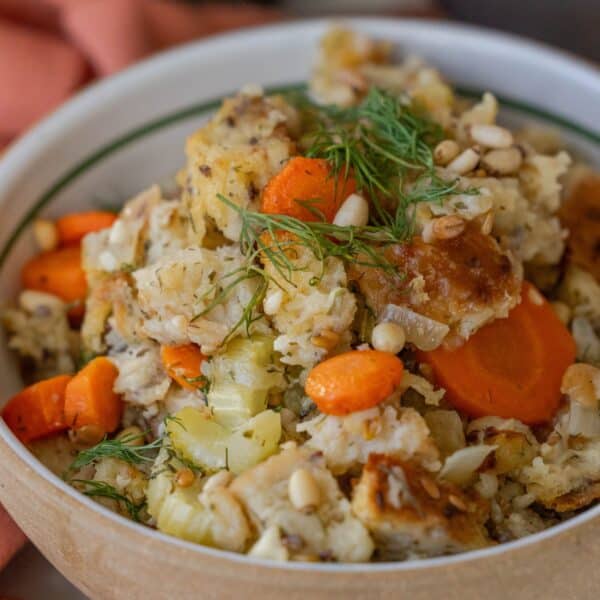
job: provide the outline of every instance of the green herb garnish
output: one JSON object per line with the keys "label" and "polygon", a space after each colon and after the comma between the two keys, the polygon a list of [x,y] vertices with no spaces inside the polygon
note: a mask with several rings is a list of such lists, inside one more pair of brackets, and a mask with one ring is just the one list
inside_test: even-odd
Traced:
{"label": "green herb garnish", "polygon": [[106,457],[119,459],[130,464],[137,465],[146,462],[153,462],[156,453],[149,455],[146,453],[158,450],[162,443],[162,438],[159,438],[150,443],[138,446],[131,445],[131,443],[144,437],[144,434],[131,434],[118,439],[104,439],[96,445],[80,452],[70,467],[70,471],[75,471]]}
{"label": "green herb garnish", "polygon": [[136,504],[124,495],[120,493],[111,485],[105,482],[92,480],[77,479],[73,479],[71,483],[77,483],[87,488],[80,491],[85,495],[91,497],[101,497],[116,501],[120,505],[124,507],[134,521],[140,521],[140,513],[146,506],[146,501]]}

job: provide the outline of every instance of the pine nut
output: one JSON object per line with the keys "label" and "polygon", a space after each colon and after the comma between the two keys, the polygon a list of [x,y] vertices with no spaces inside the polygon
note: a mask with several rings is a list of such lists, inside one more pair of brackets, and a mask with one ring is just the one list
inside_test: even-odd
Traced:
{"label": "pine nut", "polygon": [[433,152],[433,155],[435,163],[442,166],[446,166],[460,154],[460,146],[453,140],[447,139],[439,143],[435,148]]}
{"label": "pine nut", "polygon": [[126,443],[126,445],[134,447],[141,446],[144,444],[144,435],[141,429],[137,426],[131,426],[124,429],[117,435],[117,439],[122,441]]}
{"label": "pine nut", "polygon": [[440,499],[441,495],[439,488],[433,480],[425,476],[420,479],[420,482],[423,488],[430,497],[434,499]]}
{"label": "pine nut", "polygon": [[371,343],[374,349],[385,352],[389,352],[393,354],[397,354],[404,348],[406,337],[403,327],[396,323],[390,322],[384,322],[376,325],[373,329],[371,336]]}
{"label": "pine nut", "polygon": [[463,499],[458,496],[454,494],[450,494],[448,497],[448,501],[457,509],[464,512],[467,512],[468,508],[467,504],[465,503]]}
{"label": "pine nut", "polygon": [[507,148],[513,145],[514,141],[512,133],[508,129],[495,125],[475,124],[470,127],[470,137],[474,142],[490,148]]}
{"label": "pine nut", "polygon": [[561,321],[562,323],[566,325],[570,322],[571,318],[571,310],[569,306],[563,302],[559,301],[551,302],[551,305],[555,313]]}
{"label": "pine nut", "polygon": [[177,486],[184,488],[190,487],[194,483],[195,479],[195,474],[191,469],[187,468],[180,469],[175,475],[174,481]]}
{"label": "pine nut", "polygon": [[472,148],[467,148],[447,165],[447,169],[459,175],[464,175],[475,169],[479,163],[480,157],[479,152]]}
{"label": "pine nut", "polygon": [[36,242],[40,250],[45,251],[49,251],[55,249],[58,244],[58,231],[54,222],[44,219],[37,219],[33,225],[33,231]]}
{"label": "pine nut", "polygon": [[330,351],[338,345],[340,339],[340,335],[336,332],[332,330],[325,329],[318,335],[311,337],[311,343],[316,346],[323,349]]}
{"label": "pine nut", "polygon": [[520,150],[515,147],[509,147],[511,148],[492,150],[486,153],[482,160],[482,164],[488,172],[494,175],[508,175],[516,173],[522,165],[523,158]]}
{"label": "pine nut", "polygon": [[540,292],[536,289],[530,286],[528,293],[528,300],[532,303],[537,306],[542,306],[545,302],[544,298]]}
{"label": "pine nut", "polygon": [[288,486],[288,495],[293,506],[298,510],[305,512],[314,512],[319,505],[321,496],[319,487],[311,472],[304,468],[299,468],[293,472],[290,478]]}
{"label": "pine nut", "polygon": [[61,309],[65,306],[64,302],[58,297],[48,293],[31,290],[24,290],[19,296],[19,303],[22,308],[28,312],[33,314],[41,307],[46,307],[51,310]]}
{"label": "pine nut", "polygon": [[263,310],[266,315],[274,315],[278,312],[281,307],[283,300],[283,290],[278,289],[266,295],[263,301]]}
{"label": "pine nut", "polygon": [[339,226],[352,226],[360,227],[368,225],[369,215],[369,205],[365,198],[358,194],[352,194],[347,197],[338,210],[333,220],[333,224]]}
{"label": "pine nut", "polygon": [[490,212],[485,217],[482,224],[481,228],[481,232],[485,235],[489,235],[491,232],[493,228],[494,220],[494,214]]}
{"label": "pine nut", "polygon": [[432,220],[425,224],[422,234],[423,240],[427,243],[431,243],[435,241],[452,239],[460,235],[464,232],[466,224],[462,218],[456,215],[448,215]]}
{"label": "pine nut", "polygon": [[569,396],[570,400],[588,408],[597,408],[600,397],[600,369],[588,364],[578,363],[568,367],[562,379],[561,388],[561,392]]}

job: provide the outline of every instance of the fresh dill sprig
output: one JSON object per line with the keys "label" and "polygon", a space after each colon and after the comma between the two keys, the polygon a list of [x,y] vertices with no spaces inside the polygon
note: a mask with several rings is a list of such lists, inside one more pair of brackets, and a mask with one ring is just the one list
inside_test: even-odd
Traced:
{"label": "fresh dill sprig", "polygon": [[102,481],[79,479],[74,479],[70,481],[86,487],[80,491],[85,495],[91,497],[100,497],[109,499],[115,501],[126,509],[133,520],[140,522],[140,514],[146,505],[146,501],[136,504],[124,495],[120,493],[111,485]]}
{"label": "fresh dill sprig", "polygon": [[106,457],[115,458],[134,465],[138,465],[147,462],[153,462],[155,455],[152,451],[157,451],[160,447],[163,439],[159,438],[147,444],[136,446],[130,445],[144,436],[144,434],[131,434],[118,439],[104,439],[96,445],[80,452],[69,468],[70,471],[75,471]]}
{"label": "fresh dill sprig", "polygon": [[[343,173],[346,178],[352,175],[359,189],[367,194],[375,209],[371,223],[389,228],[398,241],[411,237],[413,218],[410,207],[421,202],[440,201],[458,190],[458,180],[446,181],[436,172],[432,148],[443,139],[443,130],[440,125],[423,115],[405,98],[399,97],[377,88],[372,88],[360,105],[345,108],[333,105],[320,106],[314,103],[305,95],[293,94],[290,99],[299,109],[308,128],[304,141],[307,156],[326,159],[331,166],[334,176]],[[470,190],[460,193],[475,193]]]}

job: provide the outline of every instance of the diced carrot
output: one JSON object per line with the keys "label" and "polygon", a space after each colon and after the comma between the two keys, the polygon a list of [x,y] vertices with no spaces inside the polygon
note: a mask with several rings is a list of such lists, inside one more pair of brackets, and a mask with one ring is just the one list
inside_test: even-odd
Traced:
{"label": "diced carrot", "polygon": [[522,301],[510,313],[507,318],[498,319],[476,332],[464,345],[454,350],[439,348],[433,351],[419,353],[418,358],[432,367],[437,383],[446,389],[446,399],[459,410],[473,417],[493,415],[505,418],[514,418],[530,424],[547,422],[554,416],[561,399],[561,379],[568,366],[574,362],[576,351],[575,343],[569,332],[537,289],[526,282],[522,289]]}
{"label": "diced carrot", "polygon": [[86,211],[88,212],[74,213],[65,215],[59,218],[56,222],[60,246],[79,244],[85,235],[110,227],[117,218],[116,214],[106,211]]}
{"label": "diced carrot", "polygon": [[26,388],[11,398],[2,411],[2,415],[7,425],[22,442],[26,443],[36,439],[60,432],[68,428],[64,414],[65,388],[72,378],[68,375],[61,375],[41,381]]}
{"label": "diced carrot", "polygon": [[319,215],[310,210],[308,206],[322,213],[327,222],[332,222],[339,207],[346,198],[356,190],[356,181],[351,177],[346,178],[344,172],[340,172],[337,176],[333,175],[329,163],[323,159],[301,157],[291,158],[282,170],[269,181],[264,189],[262,199],[262,212],[272,214],[281,214],[297,218],[306,222],[320,220]]}
{"label": "diced carrot", "polygon": [[81,265],[81,251],[79,247],[66,247],[39,254],[25,264],[22,271],[22,288],[41,291],[53,294],[67,302],[84,301],[87,291],[87,285],[85,273]]}
{"label": "diced carrot", "polygon": [[166,345],[161,347],[161,359],[168,375],[180,385],[184,388],[193,390],[204,387],[206,383],[201,371],[201,364],[206,358],[201,352],[198,346],[194,344],[187,344],[183,345]]}
{"label": "diced carrot", "polygon": [[399,358],[390,353],[373,350],[359,351],[355,350],[341,354],[320,363],[310,371],[305,384],[305,392],[315,403],[321,412],[333,415],[342,415],[371,408],[386,399],[401,382],[403,375],[403,363]]}
{"label": "diced carrot", "polygon": [[109,433],[115,430],[119,425],[122,412],[122,402],[118,394],[112,390],[119,371],[107,357],[97,357],[88,363],[79,373],[74,376],[67,386],[65,394],[65,417],[67,425],[74,429],[89,425],[94,425]]}

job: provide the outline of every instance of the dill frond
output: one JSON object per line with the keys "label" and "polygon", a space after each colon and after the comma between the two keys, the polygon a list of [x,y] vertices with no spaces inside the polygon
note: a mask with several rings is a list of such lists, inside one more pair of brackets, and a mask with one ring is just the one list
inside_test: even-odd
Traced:
{"label": "dill frond", "polygon": [[99,497],[113,500],[125,508],[133,520],[140,522],[140,513],[146,506],[146,501],[136,504],[119,492],[111,485],[105,482],[92,480],[78,479],[73,479],[70,483],[76,483],[85,487],[80,491],[85,495],[91,497]]}
{"label": "dill frond", "polygon": [[104,439],[96,445],[80,452],[69,468],[70,471],[75,471],[106,457],[115,458],[134,465],[138,465],[144,462],[153,462],[156,454],[162,443],[162,439],[157,439],[150,443],[139,446],[132,446],[130,443],[139,439],[144,435],[131,434],[120,439]]}

